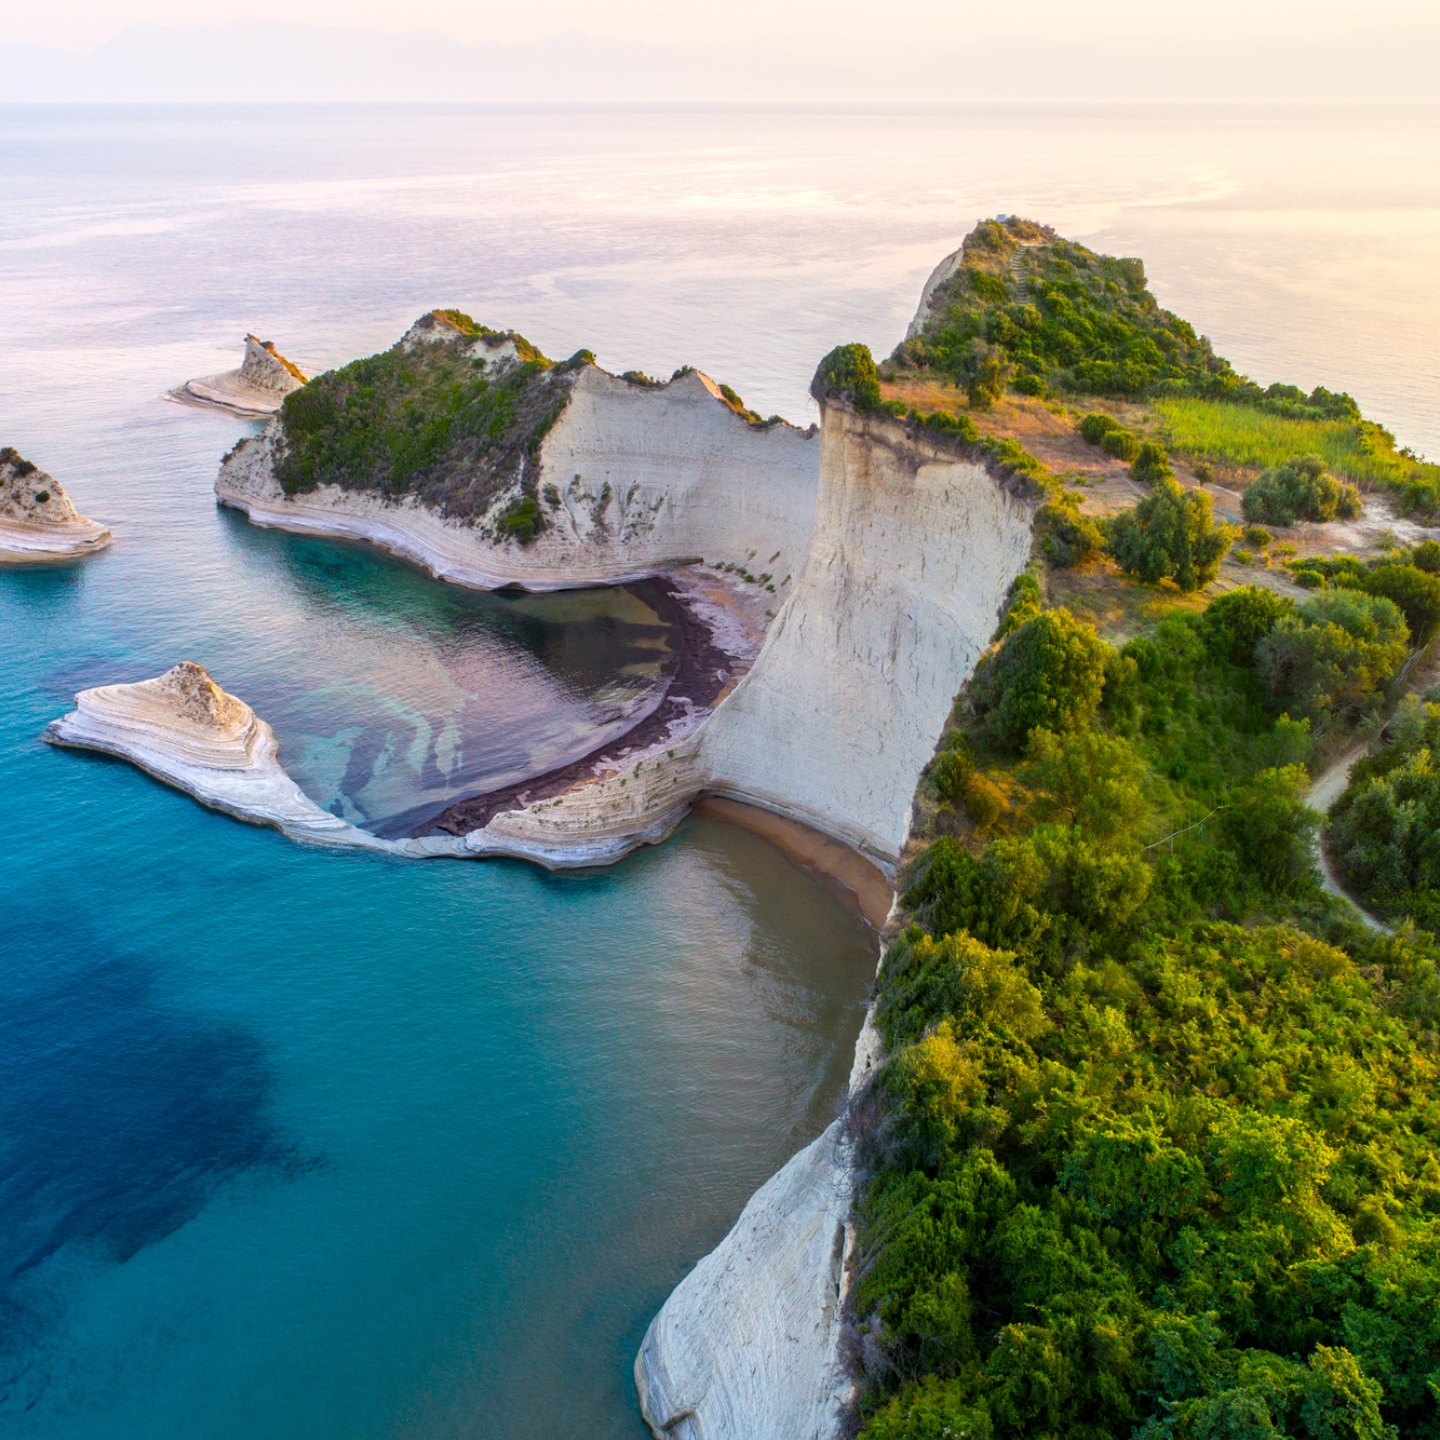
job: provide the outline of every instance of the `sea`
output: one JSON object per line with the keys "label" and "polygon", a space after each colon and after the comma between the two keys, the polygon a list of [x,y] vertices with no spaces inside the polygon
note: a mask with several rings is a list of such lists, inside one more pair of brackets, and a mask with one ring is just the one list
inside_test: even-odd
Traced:
{"label": "sea", "polygon": [[752,834],[707,818],[610,869],[554,875],[518,862],[415,861],[310,849],[205,810],[121,762],[48,748],[39,735],[81,687],[144,677],[195,659],[275,725],[283,762],[320,804],[370,826],[573,759],[677,643],[673,626],[636,591],[491,596],[453,588],[364,549],[256,529],[213,503],[219,459],[256,425],[165,398],[184,379],[233,368],[251,331],[313,373],[389,346],[426,309],[456,306],[561,358],[587,347],[612,371],[699,366],[762,412],[809,423],[813,367],[832,345],[859,339],[883,355],[902,337],[927,273],[982,216],[1023,213],[1101,250],[1143,257],[1154,291],[1254,379],[1346,390],[1416,452],[1440,452],[1440,112],[1331,103],[1310,107],[0,107],[0,440],[53,474],[117,539],[83,565],[0,572],[0,1436],[44,1440],[643,1440],[630,1366],[648,1320],[765,1179],[837,1113],[877,959],[877,939],[841,893]]}

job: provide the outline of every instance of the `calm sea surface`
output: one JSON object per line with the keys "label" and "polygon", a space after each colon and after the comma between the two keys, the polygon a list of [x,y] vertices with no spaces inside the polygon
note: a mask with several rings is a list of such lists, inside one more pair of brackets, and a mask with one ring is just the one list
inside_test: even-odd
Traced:
{"label": "calm sea surface", "polygon": [[0,1056],[0,1434],[61,1440],[367,1440],[371,1437],[641,1437],[628,1369],[648,1317],[764,1178],[835,1113],[875,960],[869,933],[825,886],[753,837],[707,821],[609,871],[555,878],[519,864],[410,863],[312,851],[208,813],[122,764],[48,750],[36,737],[77,689],[198,659],[275,724],[285,762],[320,803],[369,824],[567,759],[672,652],[668,621],[631,592],[509,599],[455,591],[363,551],[253,529],[212,504],[217,460],[251,426],[161,399],[179,380],[233,366],[251,329],[313,372],[389,345],[422,310],[454,304],[561,357],[587,346],[612,370],[700,365],[764,412],[812,419],[806,384],[821,353],[852,338],[886,352],[902,334],[927,271],[982,214],[1023,212],[1103,249],[1144,256],[1156,292],[1253,377],[1350,390],[1405,443],[1440,454],[1440,111],[1079,110],[31,110],[0,107],[0,438],[52,472],[118,539],[83,568],[0,573]]}

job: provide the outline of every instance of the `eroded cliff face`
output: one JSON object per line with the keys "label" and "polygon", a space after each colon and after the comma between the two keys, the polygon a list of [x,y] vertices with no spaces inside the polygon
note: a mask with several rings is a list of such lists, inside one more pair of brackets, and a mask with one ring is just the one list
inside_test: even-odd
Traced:
{"label": "eroded cliff face", "polygon": [[246,334],[243,363],[235,370],[190,380],[173,394],[177,398],[220,408],[247,418],[256,418],[276,413],[287,395],[307,384],[307,378],[299,368],[278,352],[273,343],[261,341],[252,334]]}
{"label": "eroded cliff face", "polygon": [[79,514],[63,487],[56,480],[7,446],[0,449],[0,563],[57,561],[70,559],[96,552],[111,543],[111,532],[103,525]]}
{"label": "eroded cliff face", "polygon": [[1033,505],[998,480],[987,467],[915,438],[901,424],[828,405],[824,411],[820,488],[810,555],[794,591],[775,620],[754,668],[705,728],[701,756],[711,789],[797,818],[854,845],[888,868],[895,866],[904,842],[916,777],[929,759],[954,697],[991,638],[1004,597],[1029,558]]}
{"label": "eroded cliff face", "polygon": [[[661,386],[637,385],[585,363],[562,391],[563,408],[528,463],[524,460],[484,514],[469,520],[440,514],[415,499],[329,485],[287,496],[277,476],[277,458],[284,441],[283,421],[273,421],[262,436],[241,443],[223,463],[215,488],[221,502],[244,510],[255,524],[364,539],[426,568],[437,577],[484,589],[513,585],[537,591],[617,583],[700,561],[747,573],[777,609],[805,563],[813,522],[820,444],[818,434],[784,424],[753,425],[726,403],[713,381],[693,370]],[[539,535],[526,544],[504,532],[503,516],[519,499],[532,494],[543,518]],[[476,341],[477,357],[498,371],[520,362],[512,346]],[[412,330],[402,344],[440,343]]]}

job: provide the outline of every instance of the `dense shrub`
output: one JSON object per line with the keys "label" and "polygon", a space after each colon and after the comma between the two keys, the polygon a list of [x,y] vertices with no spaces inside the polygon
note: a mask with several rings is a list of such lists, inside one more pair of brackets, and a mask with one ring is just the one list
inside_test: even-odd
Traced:
{"label": "dense shrub", "polygon": [[1392,601],[1403,613],[1413,641],[1418,645],[1428,640],[1440,621],[1440,576],[1429,574],[1408,564],[1384,563],[1358,577],[1357,584],[1367,594],[1384,597]]}
{"label": "dense shrub", "polygon": [[1214,522],[1209,496],[1200,490],[1183,491],[1173,477],[1161,477],[1133,510],[1121,512],[1109,524],[1109,551],[1122,569],[1152,584],[1171,578],[1182,590],[1193,591],[1212,581],[1238,531],[1235,527]]}
{"label": "dense shrub", "polygon": [[1330,812],[1329,827],[1338,860],[1353,891],[1381,914],[1397,917],[1410,915],[1431,929],[1440,928],[1440,773],[1433,758],[1440,745],[1440,706],[1407,697],[1388,729],[1390,745],[1356,763],[1349,787]]}
{"label": "dense shrub", "polygon": [[1055,609],[1036,616],[1006,638],[999,650],[982,661],[972,686],[972,703],[996,744],[1017,754],[1025,745],[1035,725],[1060,733],[1084,722],[1099,704],[1103,688],[1106,658],[1112,652],[1091,626],[1077,620],[1065,609]]}
{"label": "dense shrub", "polygon": [[530,544],[545,527],[544,517],[536,500],[528,496],[518,499],[509,506],[500,518],[506,531],[522,545]]}
{"label": "dense shrub", "polygon": [[1410,558],[1411,562],[1416,568],[1428,574],[1440,573],[1440,542],[1429,538],[1416,547]]}
{"label": "dense shrub", "polygon": [[1125,428],[1111,416],[1102,412],[1092,412],[1085,415],[1080,422],[1078,428],[1082,438],[1092,445],[1099,445],[1105,435],[1109,432]]}
{"label": "dense shrub", "polygon": [[838,396],[848,401],[858,411],[864,413],[878,408],[881,400],[878,371],[869,348],[860,342],[835,347],[821,362],[812,387],[820,397]]}
{"label": "dense shrub", "polygon": [[1128,463],[1134,461],[1140,453],[1142,443],[1137,435],[1127,429],[1114,427],[1103,434],[1099,443],[1101,448],[1112,457]]}
{"label": "dense shrub", "polygon": [[1022,371],[1015,375],[1010,386],[1018,393],[1026,396],[1037,397],[1044,397],[1048,392],[1047,384],[1042,376],[1026,371]]}
{"label": "dense shrub", "polygon": [[1104,533],[1097,519],[1083,514],[1074,498],[1066,494],[1042,506],[1037,518],[1043,536],[1042,552],[1047,560],[1062,567],[1072,567],[1092,560],[1100,554],[1105,544]]}
{"label": "dense shrub", "polygon": [[1012,582],[1007,598],[1006,608],[996,638],[1002,639],[1042,613],[1043,601],[1039,581],[1030,570],[1025,570]]}
{"label": "dense shrub", "polygon": [[1330,709],[1348,710],[1363,703],[1388,681],[1405,658],[1409,633],[1400,611],[1390,600],[1350,590],[1336,590],[1320,594],[1293,613],[1281,615],[1256,648],[1256,665],[1276,702],[1313,716]]}
{"label": "dense shrub", "polygon": [[1300,520],[1325,522],[1335,519],[1353,519],[1361,513],[1360,494],[1353,485],[1343,484],[1326,472],[1324,459],[1313,454],[1264,471],[1245,491],[1242,500],[1242,511],[1246,520],[1255,523],[1289,526]]}
{"label": "dense shrub", "polygon": [[1200,629],[1212,654],[1235,665],[1246,666],[1253,664],[1258,643],[1267,636],[1279,620],[1295,611],[1294,601],[1263,587],[1249,585],[1236,588],[1212,600],[1200,620]]}
{"label": "dense shrub", "polygon": [[1147,441],[1142,443],[1131,465],[1130,472],[1132,478],[1141,483],[1152,483],[1160,478],[1174,476],[1164,448],[1155,442]]}

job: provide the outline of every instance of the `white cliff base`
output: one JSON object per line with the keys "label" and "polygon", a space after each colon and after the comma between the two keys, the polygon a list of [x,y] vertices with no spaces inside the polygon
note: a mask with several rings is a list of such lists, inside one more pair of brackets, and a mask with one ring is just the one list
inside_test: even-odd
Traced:
{"label": "white cliff base", "polygon": [[850,1388],[838,1351],[843,1268],[850,1199],[849,1163],[838,1119],[757,1191],[726,1238],[692,1270],[651,1323],[634,1365],[642,1412],[653,1433],[664,1440],[832,1440]]}
{"label": "white cliff base", "polygon": [[295,365],[277,352],[272,344],[247,334],[243,362],[237,370],[190,380],[172,394],[175,399],[216,407],[245,418],[263,418],[276,414],[286,396],[307,383],[306,377]]}
{"label": "white cliff base", "polygon": [[280,766],[273,731],[244,702],[222,690],[201,666],[185,661],[156,679],[84,690],[76,696],[76,710],[49,724],[43,738],[55,745],[100,751],[129,760],[154,777],[189,794],[207,806],[256,824],[272,826],[297,839],[319,844],[385,846],[382,842],[320,808],[301,791]]}
{"label": "white cliff base", "polygon": [[43,563],[72,560],[98,552],[113,542],[108,527],[79,514],[62,486],[50,476],[23,459],[12,448],[0,449],[0,563]]}

